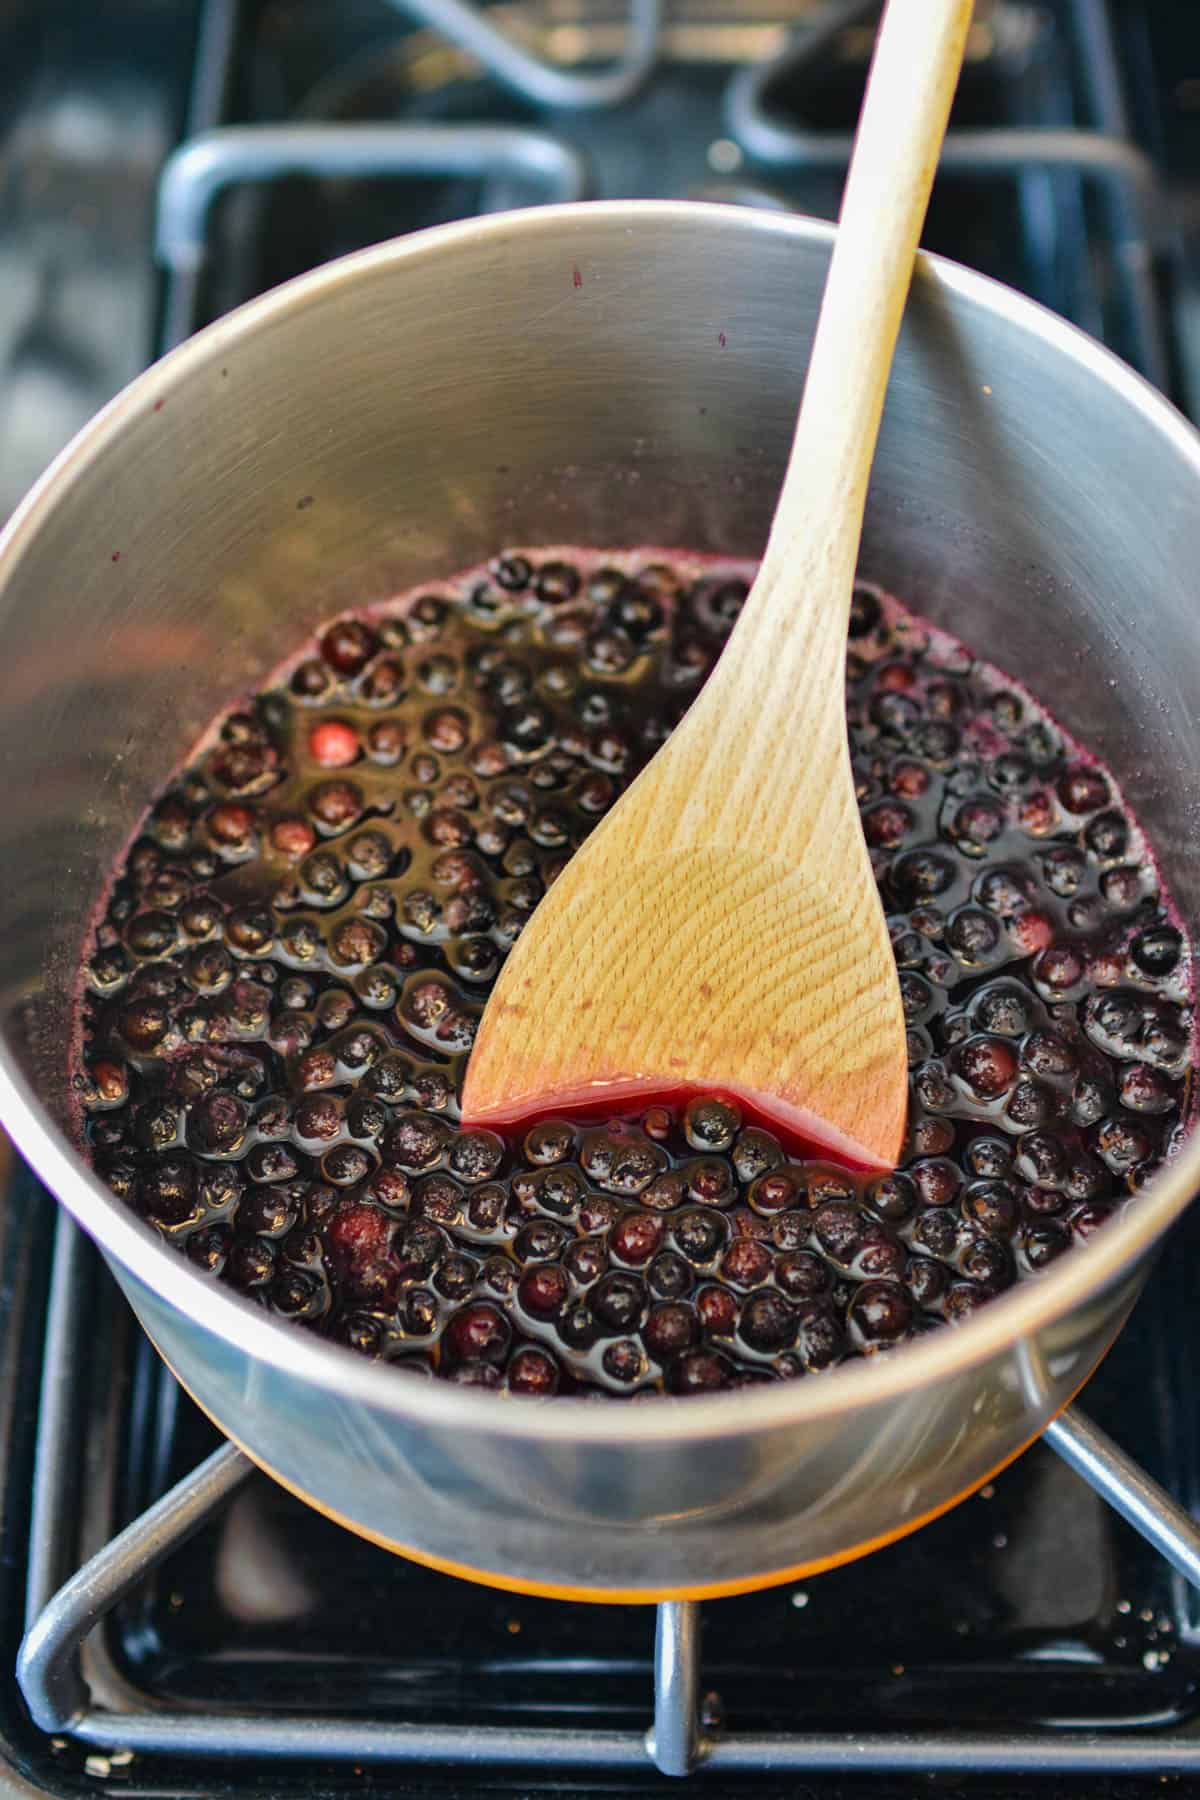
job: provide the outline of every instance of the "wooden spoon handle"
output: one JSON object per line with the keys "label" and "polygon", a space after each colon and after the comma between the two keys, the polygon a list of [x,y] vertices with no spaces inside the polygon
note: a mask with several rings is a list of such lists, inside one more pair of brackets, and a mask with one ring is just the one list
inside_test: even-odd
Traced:
{"label": "wooden spoon handle", "polygon": [[[763,563],[740,635],[746,641],[766,629],[776,640],[773,653],[787,665],[787,678],[801,671],[810,696],[827,676],[830,699],[842,709],[842,658],[868,482],[894,349],[971,18],[973,0],[889,0],[880,29],[843,198],[836,241],[815,336],[796,433]],[[796,614],[795,595],[811,591],[823,607],[842,597],[842,616],[810,620],[813,640]]]}

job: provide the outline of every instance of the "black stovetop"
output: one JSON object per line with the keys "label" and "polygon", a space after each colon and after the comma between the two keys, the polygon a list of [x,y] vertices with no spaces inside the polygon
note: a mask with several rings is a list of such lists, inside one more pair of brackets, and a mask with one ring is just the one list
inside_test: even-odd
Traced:
{"label": "black stovetop", "polygon": [[[542,114],[475,76],[382,1],[212,0],[193,11],[158,0],[115,0],[86,14],[70,0],[10,9],[0,91],[11,104],[0,207],[0,512],[72,429],[149,356],[162,321],[180,314],[156,285],[149,256],[154,175],[183,133],[226,121],[389,119],[518,123],[555,133],[588,158],[594,194],[699,194],[832,213],[837,175],[755,163],[738,152],[724,103],[731,59],[761,58],[777,22],[820,11],[817,1],[679,0],[674,52],[652,87],[618,117]],[[807,1584],[704,1606],[704,1679],[709,1715],[743,1731],[914,1731],[1054,1725],[1175,1732],[1200,1718],[1200,1599],[1047,1448],[1036,1447],[980,1495],[905,1542]],[[496,1721],[641,1730],[649,1722],[653,1609],[572,1605],[507,1596],[410,1566],[342,1532],[258,1475],[101,1626],[87,1656],[88,1681],[115,1704],[133,1688],[164,1706],[275,1709],[338,1719],[453,1723],[464,1733]],[[985,28],[955,116],[958,126],[1085,125],[1130,133],[1155,158],[1172,205],[1144,242],[1129,225],[1128,194],[1019,159],[998,176],[940,181],[925,240],[1065,311],[1154,375],[1194,412],[1200,393],[1200,31],[1195,5],[1107,5],[1104,0],[980,1]],[[598,1794],[669,1788],[663,1776],[525,1768],[471,1773],[455,1762],[399,1769],[339,1762],[261,1764],[156,1754],[114,1759],[38,1731],[25,1712],[12,1671],[23,1626],[42,1339],[54,1228],[53,1202],[18,1171],[0,1214],[0,1794]],[[208,1453],[219,1440],[156,1361],[97,1259],[83,1284],[87,1352],[73,1392],[77,1528],[55,1547],[62,1577]],[[488,204],[480,181],[461,176],[432,182],[293,179],[229,193],[215,208],[195,322],[330,255]],[[1194,1289],[1200,1268],[1200,1214],[1180,1227],[1129,1327],[1086,1392],[1086,1411],[1187,1505],[1200,1508]],[[889,1800],[912,1794],[1118,1796],[1159,1792],[1161,1778],[892,1776],[868,1771],[843,1776],[692,1777],[674,1790]],[[852,115],[862,49],[851,33],[831,62],[781,85],[771,101],[779,118],[840,127]],[[1124,80],[1115,91],[1095,72],[1093,31],[1113,22]],[[605,8],[554,0],[565,30]],[[228,30],[228,78],[210,61]]]}

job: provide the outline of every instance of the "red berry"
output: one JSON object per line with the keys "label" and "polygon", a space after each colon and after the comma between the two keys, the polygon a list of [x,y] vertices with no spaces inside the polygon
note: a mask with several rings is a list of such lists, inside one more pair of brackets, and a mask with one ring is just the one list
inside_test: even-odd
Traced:
{"label": "red berry", "polygon": [[888,784],[893,794],[900,798],[918,798],[928,790],[930,779],[929,773],[922,764],[905,761],[894,764],[888,780]]}
{"label": "red berry", "polygon": [[694,1346],[699,1338],[699,1326],[695,1311],[691,1306],[678,1303],[666,1303],[651,1310],[642,1331],[643,1342],[650,1354],[661,1362]]}
{"label": "red berry", "polygon": [[99,1101],[105,1104],[115,1104],[128,1099],[128,1080],[126,1071],[121,1067],[111,1062],[104,1061],[93,1064],[92,1075]]}
{"label": "red berry", "polygon": [[210,836],[215,842],[233,848],[247,847],[253,836],[256,817],[250,808],[234,802],[227,802],[214,807],[208,816],[208,828]]}
{"label": "red berry", "polygon": [[1053,945],[1043,950],[1032,967],[1035,980],[1056,991],[1061,991],[1074,987],[1083,979],[1084,965],[1082,955],[1070,945]]}
{"label": "red berry", "polygon": [[888,849],[898,847],[913,824],[912,816],[906,807],[898,803],[885,802],[872,809],[862,820],[867,843],[872,847]]}
{"label": "red berry", "polygon": [[368,751],[373,760],[385,765],[394,764],[401,759],[405,745],[405,733],[403,725],[391,720],[384,720],[372,725],[368,733]]}
{"label": "red berry", "polygon": [[343,721],[327,720],[311,727],[308,738],[308,749],[311,759],[321,767],[344,767],[354,762],[359,755],[359,740],[353,727]]}
{"label": "red berry", "polygon": [[506,1354],[511,1338],[511,1327],[500,1309],[488,1302],[477,1302],[463,1308],[450,1319],[443,1335],[442,1346],[446,1356],[455,1361],[480,1361],[493,1364],[501,1362]]}
{"label": "red berry", "polygon": [[1057,811],[1052,797],[1048,791],[1040,788],[1024,799],[1020,809],[1020,824],[1029,835],[1044,836],[1054,829],[1057,823]]}
{"label": "red berry", "polygon": [[1003,829],[1004,821],[1000,808],[992,801],[984,799],[965,802],[958,810],[954,823],[955,833],[970,845],[980,847],[998,837]]}
{"label": "red berry", "polygon": [[363,811],[363,796],[361,790],[353,783],[341,779],[320,784],[311,791],[308,801],[309,808],[318,821],[331,830],[340,830],[355,820]]}
{"label": "red berry", "polygon": [[1045,914],[1032,910],[1021,913],[1013,920],[1009,928],[1012,939],[1020,952],[1025,955],[1035,954],[1047,948],[1052,941],[1054,933],[1052,922]]}
{"label": "red berry", "polygon": [[378,1208],[362,1203],[348,1202],[333,1215],[326,1229],[329,1246],[337,1258],[351,1264],[362,1264],[383,1257],[387,1250],[394,1222]]}
{"label": "red berry", "polygon": [[756,1287],[767,1279],[772,1265],[772,1254],[762,1242],[750,1237],[736,1237],[721,1263],[720,1273],[725,1280],[738,1287],[747,1288]]}
{"label": "red berry", "polygon": [[468,740],[469,724],[466,714],[456,708],[445,708],[426,715],[423,730],[427,741],[434,750],[448,754],[453,754],[463,749]]}
{"label": "red berry", "polygon": [[567,1301],[570,1289],[567,1274],[560,1265],[546,1264],[528,1268],[521,1277],[517,1290],[518,1302],[527,1313],[538,1318],[552,1318]]}
{"label": "red berry", "polygon": [[542,1349],[527,1344],[515,1352],[509,1362],[507,1373],[508,1384],[510,1392],[537,1396],[552,1395],[558,1390],[560,1376],[558,1366],[551,1355]]}
{"label": "red berry", "polygon": [[701,1290],[696,1299],[696,1311],[705,1330],[719,1336],[732,1335],[737,1319],[737,1302],[733,1294],[726,1288],[709,1287]]}
{"label": "red berry", "polygon": [[1089,958],[1087,971],[1089,979],[1096,987],[1114,988],[1123,985],[1125,977],[1124,959],[1118,954],[1111,952],[1103,952]]}
{"label": "red berry", "polygon": [[316,840],[314,830],[305,820],[292,816],[277,820],[271,830],[271,842],[276,851],[290,858],[298,859],[304,856],[314,847]]}
{"label": "red berry", "polygon": [[978,1038],[967,1042],[956,1050],[953,1059],[954,1068],[976,1097],[982,1100],[994,1099],[1007,1092],[1016,1078],[1019,1063],[1015,1052],[1007,1042],[998,1038]]}
{"label": "red berry", "polygon": [[640,1266],[650,1261],[660,1246],[664,1228],[662,1219],[656,1214],[643,1211],[631,1211],[623,1216],[612,1229],[610,1236],[610,1248],[614,1257],[627,1264]]}
{"label": "red berry", "polygon": [[1082,766],[1076,766],[1066,771],[1057,783],[1059,796],[1064,806],[1071,812],[1077,815],[1095,811],[1107,804],[1110,796],[1107,782],[1096,770]]}
{"label": "red berry", "polygon": [[726,1387],[734,1371],[726,1358],[714,1352],[695,1350],[687,1353],[674,1365],[667,1381],[671,1391],[678,1394],[715,1390]]}
{"label": "red berry", "polygon": [[321,642],[321,652],[328,665],[342,675],[353,676],[360,672],[378,647],[378,641],[374,633],[363,621],[351,618],[335,621],[327,630]]}

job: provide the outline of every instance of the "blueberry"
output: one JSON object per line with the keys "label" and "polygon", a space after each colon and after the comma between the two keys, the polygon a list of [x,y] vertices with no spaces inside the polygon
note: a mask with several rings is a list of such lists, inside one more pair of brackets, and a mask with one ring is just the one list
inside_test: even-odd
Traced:
{"label": "blueberry", "polygon": [[810,1251],[795,1251],[781,1254],[775,1259],[774,1274],[775,1280],[781,1291],[793,1300],[808,1300],[827,1293],[832,1285],[832,1275],[829,1266],[820,1256]]}
{"label": "blueberry", "polygon": [[1033,1128],[1044,1124],[1053,1118],[1058,1110],[1053,1092],[1043,1084],[1034,1080],[1021,1078],[1013,1088],[1005,1108],[1006,1115],[1014,1125],[1023,1128]]}
{"label": "blueberry", "polygon": [[553,605],[561,604],[574,598],[579,591],[581,583],[578,571],[570,564],[559,561],[552,561],[541,566],[537,573],[534,584],[537,597],[544,602]]}
{"label": "blueberry", "polygon": [[583,1238],[571,1242],[563,1252],[562,1263],[572,1281],[581,1286],[588,1286],[602,1275],[608,1266],[603,1247],[597,1239]]}
{"label": "blueberry", "polygon": [[932,1209],[921,1216],[915,1225],[913,1235],[915,1244],[932,1256],[945,1260],[953,1254],[957,1239],[957,1228],[954,1214],[944,1209]]}
{"label": "blueberry", "polygon": [[913,1163],[909,1170],[909,1176],[916,1189],[919,1203],[922,1207],[939,1208],[952,1204],[956,1198],[961,1184],[961,1175],[956,1165],[947,1158],[937,1157]]}
{"label": "blueberry", "polygon": [[967,1168],[973,1175],[984,1178],[998,1178],[1007,1174],[1012,1164],[1012,1152],[1007,1142],[1002,1139],[982,1136],[974,1139],[967,1148],[964,1159]]}
{"label": "blueberry", "polygon": [[889,879],[902,907],[908,908],[946,892],[954,883],[956,876],[954,864],[946,853],[923,849],[906,852],[897,858],[891,869]]}
{"label": "blueberry", "polygon": [[548,1219],[536,1219],[518,1232],[513,1245],[513,1252],[519,1262],[523,1263],[554,1259],[559,1256],[567,1242],[567,1233],[561,1226]]}
{"label": "blueberry", "polygon": [[504,1150],[503,1141],[490,1131],[473,1131],[458,1135],[451,1144],[449,1161],[451,1170],[463,1180],[472,1183],[490,1180],[500,1167]]}
{"label": "blueberry", "polygon": [[912,1323],[913,1313],[912,1302],[904,1287],[892,1281],[867,1281],[856,1291],[847,1313],[847,1325],[851,1341],[866,1354],[893,1346],[906,1336]]}
{"label": "blueberry", "polygon": [[1161,978],[1171,974],[1178,964],[1182,948],[1182,936],[1174,926],[1159,925],[1140,932],[1133,940],[1131,952],[1134,961],[1142,972],[1152,977]]}
{"label": "blueberry", "polygon": [[[327,1151],[321,1163],[322,1175],[325,1180],[338,1187],[349,1187],[364,1181],[375,1165],[374,1160],[366,1150],[355,1144],[341,1144]],[[261,1176],[257,1179],[268,1179]]]}
{"label": "blueberry", "polygon": [[405,1297],[403,1312],[403,1325],[406,1333],[413,1336],[424,1337],[431,1336],[437,1328],[439,1312],[436,1296],[429,1290],[419,1287],[410,1288]]}
{"label": "blueberry", "polygon": [[1114,1173],[1126,1173],[1149,1156],[1154,1146],[1149,1130],[1132,1115],[1116,1113],[1102,1121],[1095,1133],[1095,1148],[1100,1157]]}
{"label": "blueberry", "polygon": [[765,1245],[749,1237],[736,1237],[725,1254],[720,1266],[720,1277],[734,1287],[749,1289],[758,1285],[767,1279],[772,1267],[772,1254]]}
{"label": "blueberry", "polygon": [[799,1311],[797,1348],[805,1368],[811,1371],[827,1368],[840,1361],[844,1351],[844,1336],[842,1328],[825,1303],[814,1303]]}
{"label": "blueberry", "polygon": [[733,1374],[733,1367],[729,1360],[716,1351],[699,1349],[688,1352],[679,1358],[667,1372],[666,1385],[669,1393],[684,1394],[718,1390],[730,1385]]}
{"label": "blueberry", "polygon": [[742,1307],[738,1325],[740,1336],[751,1349],[763,1353],[779,1351],[790,1348],[797,1338],[797,1319],[794,1311],[782,1295],[769,1287],[750,1295]]}
{"label": "blueberry", "polygon": [[1003,1181],[979,1181],[969,1184],[964,1193],[961,1204],[963,1216],[989,1236],[1005,1241],[1010,1237],[1018,1216],[1018,1204],[1016,1192],[1010,1184]]}
{"label": "blueberry", "polygon": [[660,1246],[664,1229],[662,1218],[653,1213],[644,1211],[628,1212],[613,1225],[609,1237],[610,1253],[620,1262],[639,1267],[649,1262]]}
{"label": "blueberry", "polygon": [[593,1346],[600,1334],[600,1329],[587,1303],[583,1300],[567,1308],[556,1323],[558,1334],[564,1346],[577,1352],[585,1352]]}
{"label": "blueberry", "polygon": [[478,1361],[495,1364],[504,1361],[511,1339],[511,1327],[501,1310],[490,1302],[475,1302],[454,1313],[447,1324],[441,1341],[443,1353],[455,1362]]}
{"label": "blueberry", "polygon": [[725,1239],[726,1229],[724,1222],[718,1214],[698,1207],[687,1209],[674,1217],[671,1223],[671,1234],[678,1249],[694,1265],[703,1266],[711,1262],[718,1253]]}
{"label": "blueberry", "polygon": [[976,1037],[957,1047],[951,1057],[951,1065],[974,1097],[982,1102],[998,1099],[1011,1088],[1018,1074],[1018,1057],[1012,1046],[1001,1037]]}
{"label": "blueberry", "polygon": [[856,584],[853,591],[849,625],[849,635],[852,640],[866,637],[878,628],[882,617],[880,602],[870,590],[860,584]]}
{"label": "blueberry", "polygon": [[762,1216],[773,1217],[782,1212],[804,1206],[807,1198],[807,1187],[802,1170],[797,1167],[775,1168],[754,1181],[747,1196],[751,1207]]}
{"label": "blueberry", "polygon": [[1106,805],[1110,797],[1110,791],[1107,782],[1098,770],[1080,765],[1067,769],[1058,779],[1057,789],[1060,800],[1066,809],[1075,814],[1092,813]]}
{"label": "blueberry", "polygon": [[271,1308],[285,1318],[314,1318],[324,1310],[325,1294],[316,1277],[299,1270],[285,1270],[275,1276],[270,1288]]}
{"label": "blueberry", "polygon": [[700,1329],[698,1318],[692,1306],[675,1303],[667,1303],[653,1307],[642,1329],[642,1339],[648,1353],[661,1363],[693,1347],[698,1341]]}
{"label": "blueberry", "polygon": [[546,1120],[532,1127],[524,1138],[523,1149],[526,1160],[534,1164],[546,1164],[562,1162],[570,1153],[574,1144],[574,1131],[568,1122],[560,1120]]}
{"label": "blueberry", "polygon": [[1051,1219],[1030,1227],[1022,1234],[1021,1247],[1031,1269],[1039,1270],[1047,1266],[1070,1247],[1070,1232],[1065,1226]]}
{"label": "blueberry", "polygon": [[477,1274],[477,1266],[473,1259],[460,1253],[455,1252],[441,1259],[434,1277],[434,1286],[444,1298],[460,1301],[470,1295],[475,1286]]}
{"label": "blueberry", "polygon": [[643,572],[636,582],[625,584],[611,607],[609,616],[613,625],[639,643],[652,636],[661,628],[665,616],[662,604],[654,591],[656,584],[654,569]]}
{"label": "blueberry", "polygon": [[979,907],[965,906],[954,913],[948,922],[945,935],[946,943],[958,960],[968,966],[984,962],[996,948],[1000,939],[1000,929],[994,917]]}
{"label": "blueberry", "polygon": [[1033,1074],[1043,1078],[1063,1077],[1075,1074],[1079,1059],[1074,1050],[1060,1034],[1047,1029],[1031,1033],[1022,1047],[1022,1063]]}
{"label": "blueberry", "polygon": [[733,1143],[741,1124],[741,1115],[734,1104],[715,1097],[701,1096],[691,1101],[685,1110],[683,1124],[688,1142],[694,1150],[712,1153],[727,1151]]}
{"label": "blueberry", "polygon": [[553,1395],[559,1388],[561,1377],[559,1366],[552,1355],[543,1348],[526,1344],[514,1352],[509,1361],[507,1371],[507,1382],[510,1392],[540,1397]]}
{"label": "blueberry", "polygon": [[1134,1063],[1122,1068],[1119,1079],[1118,1092],[1122,1105],[1134,1112],[1152,1114],[1169,1112],[1178,1102],[1178,1096],[1171,1082],[1158,1071],[1145,1064]]}
{"label": "blueberry", "polygon": [[566,1270],[559,1264],[538,1264],[527,1268],[517,1284],[517,1299],[522,1308],[534,1317],[545,1319],[553,1318],[566,1304],[570,1294],[570,1284]]}
{"label": "blueberry", "polygon": [[625,1337],[607,1345],[602,1355],[602,1367],[609,1377],[624,1386],[632,1386],[644,1375],[646,1366],[643,1352],[634,1340]]}
{"label": "blueberry", "polygon": [[321,640],[321,653],[326,663],[339,675],[348,676],[357,675],[365,666],[378,647],[378,640],[372,630],[361,620],[347,618],[333,622]]}
{"label": "blueberry", "polygon": [[503,1220],[506,1201],[505,1189],[497,1185],[486,1185],[473,1191],[467,1202],[467,1218],[474,1231],[489,1234],[496,1232]]}
{"label": "blueberry", "polygon": [[927,1309],[935,1306],[945,1292],[948,1282],[946,1271],[939,1263],[924,1257],[917,1256],[910,1259],[905,1274],[905,1282],[917,1306]]}
{"label": "blueberry", "polygon": [[1084,833],[1085,842],[1101,861],[1119,861],[1127,855],[1129,843],[1129,832],[1126,822],[1118,812],[1102,812],[1089,821]]}
{"label": "blueberry", "polygon": [[[232,1233],[228,1225],[218,1224],[201,1228],[190,1235],[185,1241],[185,1251],[190,1260],[209,1273],[218,1274],[222,1270],[233,1241]],[[155,1213],[143,1205],[148,1217],[155,1218]]]}
{"label": "blueberry", "polygon": [[[153,1222],[169,1228],[185,1223],[193,1217],[196,1209],[196,1171],[189,1159],[180,1155],[173,1155],[161,1159],[137,1178],[134,1184],[137,1205],[144,1215]],[[192,1253],[199,1260],[204,1260],[198,1250]],[[188,1240],[190,1246],[194,1239]]]}
{"label": "blueberry", "polygon": [[664,1300],[678,1299],[690,1293],[694,1285],[695,1277],[691,1268],[685,1259],[670,1249],[659,1253],[650,1264],[645,1275],[651,1292]]}
{"label": "blueberry", "polygon": [[620,1333],[636,1330],[640,1326],[646,1310],[647,1294],[644,1282],[635,1275],[621,1271],[611,1271],[597,1283],[590,1296],[590,1308],[595,1319],[610,1331]]}
{"label": "blueberry", "polygon": [[1068,1153],[1065,1143],[1048,1131],[1031,1131],[1018,1138],[1016,1148],[1016,1161],[1018,1172],[1041,1186],[1053,1187],[1061,1184],[1067,1167]]}

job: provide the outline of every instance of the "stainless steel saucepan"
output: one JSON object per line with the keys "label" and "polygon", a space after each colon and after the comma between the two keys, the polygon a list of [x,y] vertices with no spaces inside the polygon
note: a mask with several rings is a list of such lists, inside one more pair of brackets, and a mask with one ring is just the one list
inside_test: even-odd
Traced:
{"label": "stainless steel saucepan", "polygon": [[[0,1116],[25,1156],[101,1247],[150,1335],[196,1399],[265,1469],[352,1528],[434,1565],[517,1588],[601,1599],[721,1594],[808,1573],[900,1535],[970,1491],[1030,1441],[1089,1374],[1118,1331],[1144,1279],[1148,1252],[1200,1184],[1200,1136],[1161,1171],[1124,1219],[964,1324],[880,1360],[773,1387],[639,1406],[525,1401],[407,1379],[278,1320],[196,1270],[109,1194],[71,1145],[67,1064],[73,969],[101,881],[146,803],[207,721],[328,614],[464,568],[510,542],[649,543],[752,555],[762,547],[785,458],[832,239],[823,223],[694,205],[614,203],[493,217],[388,243],[285,286],[205,331],[134,383],[63,453],[0,542],[0,1004]],[[1023,679],[1116,770],[1190,922],[1200,910],[1200,869],[1191,851],[1200,801],[1200,440],[1163,400],[1093,342],[1010,291],[933,258],[919,267],[893,376],[868,514],[863,569]]]}

